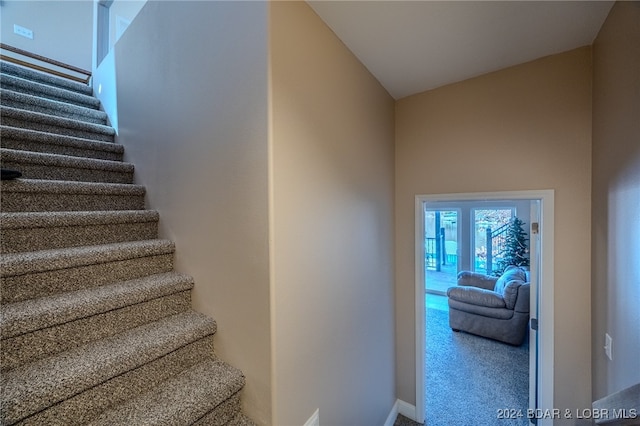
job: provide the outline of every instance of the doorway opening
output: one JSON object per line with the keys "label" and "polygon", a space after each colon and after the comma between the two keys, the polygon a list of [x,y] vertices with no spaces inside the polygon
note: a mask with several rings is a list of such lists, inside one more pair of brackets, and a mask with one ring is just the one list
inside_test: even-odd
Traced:
{"label": "doorway opening", "polygon": [[[509,400],[513,410],[527,420],[528,411],[553,406],[553,191],[520,191],[476,194],[451,194],[416,197],[416,407],[416,421],[423,422],[428,409],[426,401],[430,387],[444,389],[448,386],[446,371],[434,376],[428,368],[451,368],[450,364],[436,362],[434,366],[426,364],[427,334],[430,323],[433,327],[437,321],[447,334],[437,338],[444,340],[454,332],[448,327],[448,312],[446,288],[456,285],[456,274],[461,271],[469,271],[489,275],[501,266],[499,233],[501,228],[517,217],[526,223],[531,242],[530,253],[532,262],[529,270],[531,286],[530,316],[539,327],[529,331],[527,342],[518,348],[519,353],[500,355],[513,360],[517,357],[521,374],[518,386],[519,401]],[[490,382],[482,377],[481,368],[473,368],[477,360],[469,359],[469,382],[465,389],[467,395]],[[497,357],[496,351],[488,347],[496,341],[468,334],[472,344]],[[488,413],[496,419],[499,412]],[[459,421],[473,421],[460,416]],[[444,358],[458,356],[445,353]],[[436,348],[432,348],[430,355],[437,353]],[[532,233],[530,223],[536,224]],[[543,419],[537,424],[546,424]]]}

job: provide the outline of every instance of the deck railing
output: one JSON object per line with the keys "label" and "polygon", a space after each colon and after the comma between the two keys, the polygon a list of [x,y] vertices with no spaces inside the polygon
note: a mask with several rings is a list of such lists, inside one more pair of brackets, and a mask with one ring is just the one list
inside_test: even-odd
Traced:
{"label": "deck railing", "polygon": [[486,256],[486,274],[490,275],[493,271],[493,263],[495,258],[499,258],[506,248],[506,239],[509,227],[509,223],[503,225],[495,230],[492,230],[489,226],[486,230],[486,239],[487,243]]}
{"label": "deck railing", "polygon": [[447,264],[447,252],[445,242],[445,228],[440,228],[440,232],[438,232],[438,236],[434,238],[429,237],[425,238],[425,264],[428,269],[439,271],[441,270],[441,266]]}

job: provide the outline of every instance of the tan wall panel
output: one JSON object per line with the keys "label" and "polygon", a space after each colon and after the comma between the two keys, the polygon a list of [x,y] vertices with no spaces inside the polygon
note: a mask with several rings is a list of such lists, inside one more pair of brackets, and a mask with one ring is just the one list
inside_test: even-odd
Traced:
{"label": "tan wall panel", "polygon": [[270,8],[270,30],[272,102],[272,171],[273,247],[274,371],[275,425],[302,425],[318,407],[321,425],[383,425],[395,401],[393,306],[393,100],[305,2],[272,2]]}
{"label": "tan wall panel", "polygon": [[590,407],[590,263],[591,81],[591,48],[580,48],[409,97],[398,101],[396,109],[396,313],[398,398],[415,404],[414,292],[414,198],[418,194],[457,193],[550,189],[555,189],[555,381],[555,406],[572,409]]}
{"label": "tan wall panel", "polygon": [[[267,3],[254,2],[148,2],[114,47],[119,127],[118,142],[124,144],[126,159],[136,165],[136,180],[147,187],[148,207],[159,210],[161,235],[176,242],[176,269],[195,277],[194,308],[214,318],[218,325],[214,349],[219,357],[242,370],[247,379],[243,400],[245,412],[260,424],[271,424],[271,384],[268,233],[268,117]],[[112,89],[108,76],[103,82],[103,94]],[[178,23],[189,23],[179,32]]]}

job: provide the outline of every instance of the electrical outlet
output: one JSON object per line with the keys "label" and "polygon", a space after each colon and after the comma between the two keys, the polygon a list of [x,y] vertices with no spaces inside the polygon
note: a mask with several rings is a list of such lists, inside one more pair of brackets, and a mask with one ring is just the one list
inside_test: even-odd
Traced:
{"label": "electrical outlet", "polygon": [[33,31],[29,29],[16,24],[14,24],[14,33],[21,36],[29,39],[33,39]]}
{"label": "electrical outlet", "polygon": [[607,333],[605,333],[605,345],[604,347],[606,356],[611,360],[613,359],[612,354],[612,340],[611,336]]}

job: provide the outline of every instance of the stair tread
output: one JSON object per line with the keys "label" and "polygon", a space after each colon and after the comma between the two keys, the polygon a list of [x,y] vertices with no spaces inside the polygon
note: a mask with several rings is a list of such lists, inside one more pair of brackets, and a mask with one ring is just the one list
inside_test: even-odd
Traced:
{"label": "stair tread", "polygon": [[0,134],[4,138],[12,138],[20,140],[32,140],[40,142],[61,145],[65,145],[96,150],[120,153],[124,153],[124,146],[110,142],[98,141],[71,136],[61,135],[29,129],[25,129],[2,125],[0,128]]}
{"label": "stair tread", "polygon": [[152,210],[120,210],[118,211],[66,211],[44,212],[24,212],[0,213],[0,229],[42,228],[47,227],[78,226],[83,226],[128,223],[155,222],[159,220],[159,212]]}
{"label": "stair tread", "polygon": [[3,73],[1,82],[3,88],[9,88],[12,90],[21,92],[25,91],[32,94],[43,94],[63,99],[71,103],[77,102],[93,108],[98,109],[101,102],[92,95],[81,93],[77,91],[24,78],[17,76]]}
{"label": "stair tread", "polygon": [[115,129],[110,126],[93,123],[67,118],[16,108],[5,106],[0,106],[0,114],[4,117],[8,117],[21,120],[35,122],[47,125],[102,134],[104,135],[115,136]]}
{"label": "stair tread", "polygon": [[169,240],[156,239],[152,240],[134,241],[100,245],[75,247],[46,250],[5,254],[0,259],[0,276],[4,277],[22,275],[30,273],[35,273],[95,264],[156,255],[173,253],[175,249],[174,243]]}
{"label": "stair tread", "polygon": [[9,101],[18,102],[34,106],[39,106],[58,111],[62,111],[76,115],[91,117],[95,119],[103,120],[106,124],[107,116],[106,112],[85,106],[76,105],[61,101],[21,92],[9,89],[0,88],[0,99],[4,105]]}
{"label": "stair tread", "polygon": [[89,424],[93,426],[120,424],[187,425],[192,424],[239,391],[244,384],[244,377],[240,371],[218,359],[213,358],[202,362],[166,381],[156,388],[124,404],[115,407],[105,412],[97,419]]}
{"label": "stair tread", "polygon": [[28,179],[17,179],[10,181],[5,181],[2,185],[2,190],[8,192],[37,192],[60,193],[84,194],[103,195],[145,195],[145,187],[141,185],[129,184],[106,183],[67,181]]}
{"label": "stair tread", "polygon": [[0,61],[0,71],[5,75],[12,75],[29,80],[38,82],[56,87],[60,87],[87,95],[92,97],[93,89],[87,84],[83,83],[45,73],[5,61]]}
{"label": "stair tread", "polygon": [[8,371],[2,377],[4,417],[8,424],[22,419],[124,373],[161,357],[186,345],[215,333],[215,322],[207,317],[194,311],[190,311],[162,319],[127,331],[111,337],[95,341],[35,362]]}
{"label": "stair tread", "polygon": [[102,170],[126,173],[134,173],[134,164],[117,161],[86,158],[57,154],[51,154],[2,148],[0,148],[0,153],[4,161],[11,160],[17,162],[21,162],[49,166],[83,169]]}
{"label": "stair tread", "polygon": [[3,305],[0,315],[0,335],[4,338],[13,337],[40,329],[57,325],[127,306],[133,305],[178,292],[188,290],[193,287],[193,280],[190,276],[174,272],[169,272],[92,288],[86,289]]}
{"label": "stair tread", "polygon": [[248,417],[241,412],[240,412],[226,425],[229,426],[256,426],[256,424]]}

